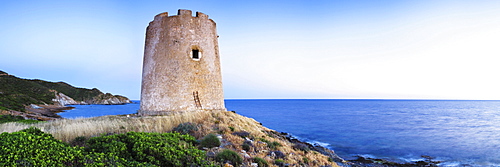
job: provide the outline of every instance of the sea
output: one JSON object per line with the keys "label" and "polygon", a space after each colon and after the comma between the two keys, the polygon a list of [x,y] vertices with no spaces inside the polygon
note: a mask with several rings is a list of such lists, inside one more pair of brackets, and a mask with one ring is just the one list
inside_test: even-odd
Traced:
{"label": "sea", "polygon": [[[254,119],[270,129],[288,133],[301,140],[326,147],[335,151],[338,155],[347,160],[355,159],[359,156],[370,158],[379,158],[399,162],[412,162],[423,160],[422,156],[431,156],[436,161],[442,161],[439,166],[500,166],[500,101],[466,100],[392,100],[328,99],[258,99],[246,100],[226,100],[226,109]],[[135,103],[124,105],[75,105],[76,109],[58,114],[65,118],[92,117],[106,115],[112,115],[136,113],[139,108],[139,101],[132,101]]]}

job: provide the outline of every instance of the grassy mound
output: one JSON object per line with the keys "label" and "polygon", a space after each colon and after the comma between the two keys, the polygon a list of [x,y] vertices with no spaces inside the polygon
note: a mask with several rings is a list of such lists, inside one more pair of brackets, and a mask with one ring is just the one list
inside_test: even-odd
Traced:
{"label": "grassy mound", "polygon": [[[0,124],[0,132],[14,132],[34,126],[46,133],[63,142],[85,147],[83,150],[84,158],[91,160],[92,156],[109,157],[118,163],[146,163],[152,165],[170,166],[195,164],[200,165],[223,165],[227,163],[238,166],[238,165],[249,166],[254,163],[271,166],[277,165],[302,166],[338,166],[326,156],[316,151],[300,149],[277,132],[263,127],[259,122],[232,112],[220,111],[201,111],[195,112],[178,113],[166,116],[131,117],[119,116],[111,116],[77,119],[58,120],[33,124],[24,124],[15,122]],[[220,140],[220,144],[209,145],[214,148],[203,147],[193,140],[200,141],[214,138],[213,134]],[[177,138],[183,142],[169,143],[173,141],[162,138],[173,138]],[[178,132],[182,131],[192,136],[182,135],[178,133],[171,133],[174,129]],[[183,159],[177,162],[168,159]],[[168,151],[168,156],[161,154]],[[224,150],[232,150],[231,154]]]}

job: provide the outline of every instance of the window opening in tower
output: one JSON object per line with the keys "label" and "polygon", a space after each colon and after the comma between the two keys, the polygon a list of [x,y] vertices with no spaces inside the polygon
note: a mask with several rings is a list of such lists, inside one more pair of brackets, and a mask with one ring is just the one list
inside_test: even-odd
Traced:
{"label": "window opening in tower", "polygon": [[192,58],[196,60],[199,60],[200,58],[200,51],[196,49],[193,49],[192,52]]}

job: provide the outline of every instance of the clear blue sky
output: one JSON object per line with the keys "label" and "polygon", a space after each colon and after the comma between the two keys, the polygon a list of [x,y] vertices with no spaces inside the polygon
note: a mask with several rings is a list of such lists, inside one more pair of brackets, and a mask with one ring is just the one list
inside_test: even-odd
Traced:
{"label": "clear blue sky", "polygon": [[225,98],[355,98],[450,99],[500,99],[500,19],[500,1],[419,0],[303,1],[172,1],[73,0],[69,1],[0,1],[0,69],[23,78],[37,78],[52,81],[63,81],[79,87],[98,88],[105,92],[124,95],[139,100],[145,28],[155,15],[166,11],[175,15],[178,9],[188,9],[205,13],[217,23],[225,94]]}

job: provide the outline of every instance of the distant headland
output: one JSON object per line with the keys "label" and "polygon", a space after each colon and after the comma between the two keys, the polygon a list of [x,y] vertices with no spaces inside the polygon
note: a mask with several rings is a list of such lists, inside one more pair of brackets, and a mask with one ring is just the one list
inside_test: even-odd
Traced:
{"label": "distant headland", "polygon": [[0,71],[0,111],[2,115],[16,115],[24,117],[25,119],[50,120],[60,118],[56,113],[73,108],[65,105],[81,105],[94,104],[113,105],[131,103],[131,101],[126,97],[118,95],[113,95],[109,93],[104,93],[96,88],[90,89],[82,88],[78,88],[64,82],[50,82],[37,79],[23,79],[7,73],[3,71]]}

